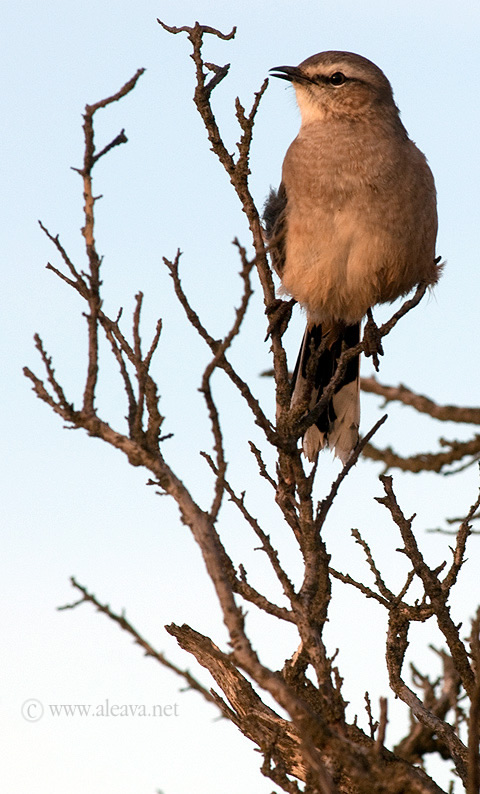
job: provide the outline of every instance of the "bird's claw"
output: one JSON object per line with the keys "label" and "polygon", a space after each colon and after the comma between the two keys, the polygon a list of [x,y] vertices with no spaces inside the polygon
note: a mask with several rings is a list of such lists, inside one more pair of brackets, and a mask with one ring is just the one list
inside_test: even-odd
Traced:
{"label": "bird's claw", "polygon": [[266,309],[266,313],[268,320],[268,327],[265,342],[272,335],[273,331],[277,331],[280,337],[284,334],[288,326],[291,316],[293,308],[296,302],[294,298],[287,301],[279,299],[274,299]]}
{"label": "bird's claw", "polygon": [[380,335],[379,330],[373,318],[371,309],[369,309],[367,313],[367,321],[365,325],[363,337],[364,346],[364,352],[367,357],[371,356],[376,371],[379,371],[379,355],[384,355],[382,343],[382,338]]}

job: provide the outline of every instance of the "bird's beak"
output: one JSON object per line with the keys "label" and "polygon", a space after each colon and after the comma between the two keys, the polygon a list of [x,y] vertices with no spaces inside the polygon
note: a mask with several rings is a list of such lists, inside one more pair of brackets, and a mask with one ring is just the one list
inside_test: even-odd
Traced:
{"label": "bird's beak", "polygon": [[298,82],[307,82],[310,80],[303,73],[299,67],[287,66],[279,66],[271,69],[270,74],[274,77],[286,80],[293,83]]}

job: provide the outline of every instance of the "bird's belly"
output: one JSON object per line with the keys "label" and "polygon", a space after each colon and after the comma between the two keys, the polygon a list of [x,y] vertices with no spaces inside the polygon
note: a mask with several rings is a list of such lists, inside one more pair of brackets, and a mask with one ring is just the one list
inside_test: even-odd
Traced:
{"label": "bird's belly", "polygon": [[320,218],[314,213],[297,217],[293,213],[289,216],[285,266],[282,276],[283,289],[305,307],[310,320],[318,322],[334,320],[352,324],[360,321],[370,307],[380,302],[390,301],[410,290],[412,286],[406,274],[404,279],[402,275],[405,250],[386,231],[367,222],[356,213],[342,211]]}

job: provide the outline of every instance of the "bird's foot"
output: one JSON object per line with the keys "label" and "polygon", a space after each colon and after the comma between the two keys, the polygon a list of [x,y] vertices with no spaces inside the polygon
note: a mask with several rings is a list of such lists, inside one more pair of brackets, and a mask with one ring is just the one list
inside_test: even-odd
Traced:
{"label": "bird's foot", "polygon": [[373,361],[374,366],[377,372],[379,369],[379,355],[384,355],[382,343],[382,338],[379,333],[379,330],[373,318],[371,308],[367,312],[367,321],[364,329],[363,340],[365,347],[364,352],[367,357],[371,356]]}
{"label": "bird's foot", "polygon": [[293,307],[296,302],[294,298],[287,301],[276,299],[266,308],[266,314],[268,318],[268,327],[265,342],[272,335],[273,331],[277,331],[281,337],[285,332],[291,317]]}

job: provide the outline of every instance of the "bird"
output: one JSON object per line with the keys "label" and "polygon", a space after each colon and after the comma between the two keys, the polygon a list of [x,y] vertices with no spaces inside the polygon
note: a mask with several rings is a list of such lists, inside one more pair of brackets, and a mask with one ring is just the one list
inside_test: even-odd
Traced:
{"label": "bird", "polygon": [[[436,192],[434,178],[424,155],[410,138],[401,120],[387,76],[372,61],[355,53],[331,50],[315,54],[295,66],[280,66],[269,70],[273,77],[289,81],[294,87],[301,120],[300,130],[285,154],[279,190],[271,189],[263,211],[264,236],[284,295],[290,295],[306,312],[306,328],[292,379],[291,407],[297,406],[311,394],[305,412],[313,409],[333,376],[341,352],[358,344],[362,320],[376,304],[390,303],[407,294],[419,283],[436,284],[442,268],[435,256],[437,229]],[[352,358],[329,403],[303,436],[302,449],[308,460],[315,461],[320,450],[328,446],[345,465],[358,442],[360,415],[360,374],[358,357]],[[313,355],[318,361],[307,370]]]}

